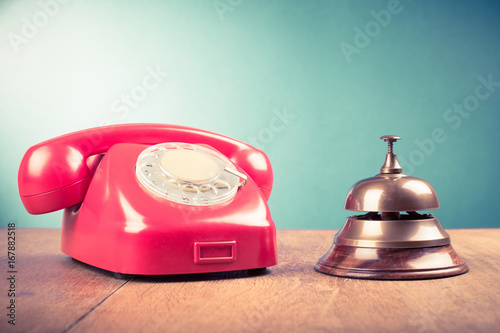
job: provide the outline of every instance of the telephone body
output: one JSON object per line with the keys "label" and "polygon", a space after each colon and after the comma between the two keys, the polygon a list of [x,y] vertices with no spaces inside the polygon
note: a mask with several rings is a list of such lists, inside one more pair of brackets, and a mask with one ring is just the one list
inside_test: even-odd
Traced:
{"label": "telephone body", "polygon": [[164,124],[125,124],[91,129],[67,134],[35,145],[27,151],[20,165],[18,179],[20,196],[27,211],[32,214],[41,214],[63,209],[62,241],[61,248],[64,253],[77,260],[118,274],[149,275],[187,274],[264,268],[277,264],[276,230],[267,203],[272,188],[273,176],[270,161],[263,152],[247,144],[221,135],[198,129]]}

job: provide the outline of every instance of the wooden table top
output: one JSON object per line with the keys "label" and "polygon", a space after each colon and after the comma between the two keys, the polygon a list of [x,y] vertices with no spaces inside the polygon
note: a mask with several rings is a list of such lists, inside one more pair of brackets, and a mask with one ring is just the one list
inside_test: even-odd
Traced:
{"label": "wooden table top", "polygon": [[[363,280],[333,277],[315,272],[313,268],[317,261],[329,248],[333,240],[335,230],[278,230],[279,264],[260,273],[237,272],[180,276],[136,277],[121,280],[114,278],[113,274],[73,260],[60,251],[60,229],[16,229],[16,326],[7,323],[7,292],[9,288],[7,258],[2,254],[1,303],[2,311],[0,331],[5,332],[267,332],[325,332],[329,331],[368,332],[500,332],[500,229],[474,229],[448,230],[454,248],[468,263],[470,271],[463,275],[447,278],[428,280],[398,281]],[[7,229],[2,229],[3,244],[7,244]]]}

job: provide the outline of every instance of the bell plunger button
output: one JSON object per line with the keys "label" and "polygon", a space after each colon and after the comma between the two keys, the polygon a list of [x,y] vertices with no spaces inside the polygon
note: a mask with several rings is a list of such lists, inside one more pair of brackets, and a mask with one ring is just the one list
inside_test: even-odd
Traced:
{"label": "bell plunger button", "polygon": [[388,152],[384,164],[381,168],[380,173],[385,174],[389,174],[402,173],[402,168],[399,163],[396,156],[393,152],[393,143],[402,139],[398,136],[392,135],[386,135],[379,138],[388,143]]}

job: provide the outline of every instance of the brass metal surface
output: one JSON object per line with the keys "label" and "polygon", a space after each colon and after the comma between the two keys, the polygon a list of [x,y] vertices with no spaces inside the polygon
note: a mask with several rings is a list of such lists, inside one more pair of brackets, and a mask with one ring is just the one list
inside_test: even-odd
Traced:
{"label": "brass metal surface", "polygon": [[433,246],[441,246],[450,244],[450,238],[448,234],[441,226],[437,218],[433,217],[419,219],[385,220],[366,220],[355,217],[348,217],[342,229],[338,231],[334,238],[334,243],[340,245],[373,248],[417,248]]}
{"label": "brass metal surface", "polygon": [[430,184],[421,179],[401,174],[380,174],[373,177],[364,179],[354,184],[349,191],[347,197],[345,204],[345,209],[353,211],[378,212],[387,212],[414,211],[435,209],[439,208],[439,202],[436,193]]}
{"label": "brass metal surface", "polygon": [[380,138],[388,143],[388,152],[384,163],[379,174],[373,177],[367,178],[359,181],[353,185],[348,193],[345,205],[345,209],[354,211],[377,212],[389,212],[410,211],[427,210],[439,208],[439,202],[436,193],[430,184],[421,179],[404,174],[395,154],[393,152],[393,143],[402,138],[392,135],[385,135]]}
{"label": "brass metal surface", "polygon": [[369,248],[345,246],[334,244],[330,250],[316,263],[315,270],[325,274],[343,277],[367,279],[394,280],[423,279],[438,278],[459,275],[468,272],[469,268],[467,264],[456,252],[451,245],[420,248],[397,249],[391,248]]}

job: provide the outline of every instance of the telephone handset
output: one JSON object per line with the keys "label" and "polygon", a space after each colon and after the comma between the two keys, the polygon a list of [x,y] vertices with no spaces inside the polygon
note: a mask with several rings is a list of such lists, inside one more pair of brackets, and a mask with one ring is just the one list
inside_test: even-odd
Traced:
{"label": "telephone handset", "polygon": [[261,191],[267,199],[270,195],[273,180],[272,169],[269,161],[265,154],[253,147],[233,139],[203,130],[173,125],[151,124],[126,124],[85,130],[64,135],[38,144],[29,149],[22,160],[19,172],[19,191],[26,209],[33,214],[42,214],[61,209],[81,202],[92,177],[87,161],[89,157],[105,152],[114,145],[118,143],[129,143],[154,144],[165,142],[200,143],[207,145],[218,151],[244,170],[258,185]]}
{"label": "telephone handset", "polygon": [[42,214],[65,208],[63,219],[62,251],[75,259],[116,273],[155,275],[197,273],[262,268],[277,264],[276,234],[267,203],[272,188],[273,178],[271,165],[266,155],[256,148],[225,136],[198,129],[174,125],[154,124],[125,124],[92,129],[67,134],[35,145],[27,151],[20,165],[18,180],[21,199],[30,214]]}

